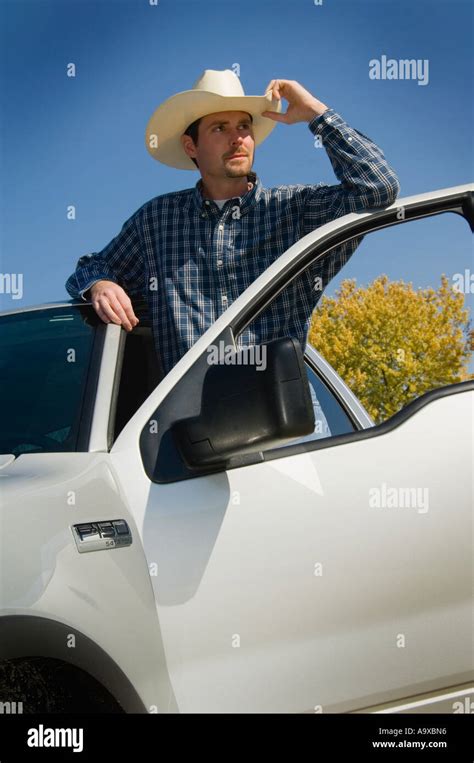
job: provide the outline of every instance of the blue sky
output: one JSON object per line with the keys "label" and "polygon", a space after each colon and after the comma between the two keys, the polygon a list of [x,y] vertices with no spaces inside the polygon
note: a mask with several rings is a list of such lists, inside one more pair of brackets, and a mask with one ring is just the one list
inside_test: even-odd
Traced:
{"label": "blue sky", "polygon": [[[313,0],[159,0],[155,7],[146,0],[0,0],[1,208],[1,273],[23,273],[22,301],[0,293],[0,309],[70,298],[63,286],[81,254],[99,251],[118,233],[124,221],[146,201],[159,194],[194,186],[199,172],[175,170],[153,160],[144,147],[144,129],[153,110],[170,95],[190,88],[205,68],[226,69],[238,63],[245,93],[261,95],[271,78],[294,79],[342,115],[349,124],[375,140],[399,175],[403,196],[473,181],[472,3],[468,0],[326,0],[318,7]],[[366,284],[382,272],[421,287],[438,286],[441,272],[451,276],[472,267],[470,230],[460,217],[446,216],[387,230],[368,238],[325,293],[331,294],[344,277]],[[256,149],[254,168],[265,186],[298,183],[337,182],[324,149],[316,149],[306,123],[292,125],[277,124],[269,138]],[[369,60],[383,56],[396,59],[412,58],[430,61],[428,85],[411,80],[374,80],[369,77]],[[77,220],[66,220],[66,206],[75,204]],[[77,77],[66,77],[66,64],[76,63]],[[465,298],[472,307],[473,294]]]}

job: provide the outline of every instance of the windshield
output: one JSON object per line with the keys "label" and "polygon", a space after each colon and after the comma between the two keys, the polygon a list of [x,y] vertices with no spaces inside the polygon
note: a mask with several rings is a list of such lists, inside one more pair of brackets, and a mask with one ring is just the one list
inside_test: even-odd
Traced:
{"label": "windshield", "polygon": [[0,316],[0,406],[1,410],[0,427],[0,453],[17,455],[30,452],[52,452],[76,450],[84,391],[91,358],[96,321],[90,308],[70,306],[59,308],[45,309]]}

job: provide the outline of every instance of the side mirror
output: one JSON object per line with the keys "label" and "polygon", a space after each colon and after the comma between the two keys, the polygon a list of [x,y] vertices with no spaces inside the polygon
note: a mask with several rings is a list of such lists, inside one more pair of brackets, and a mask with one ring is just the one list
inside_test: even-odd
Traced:
{"label": "side mirror", "polygon": [[289,336],[260,346],[263,361],[260,365],[249,363],[250,347],[235,351],[220,358],[220,362],[210,366],[204,378],[202,389],[201,410],[198,416],[178,421],[173,424],[172,431],[176,445],[185,463],[189,468],[206,467],[224,463],[230,457],[261,449],[275,447],[290,439],[309,434],[314,430],[315,422],[314,413],[301,344]]}

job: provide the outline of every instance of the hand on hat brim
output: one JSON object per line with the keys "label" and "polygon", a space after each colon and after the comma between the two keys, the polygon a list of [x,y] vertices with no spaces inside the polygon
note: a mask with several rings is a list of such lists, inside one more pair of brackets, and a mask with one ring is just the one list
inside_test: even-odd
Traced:
{"label": "hand on hat brim", "polygon": [[304,121],[310,122],[315,116],[324,112],[328,107],[319,101],[307,90],[299,83],[295,81],[285,80],[272,80],[269,84],[266,91],[266,97],[270,92],[272,97],[278,100],[283,96],[288,102],[288,107],[286,112],[281,114],[270,111],[263,111],[261,115],[278,122],[288,124],[292,124]]}

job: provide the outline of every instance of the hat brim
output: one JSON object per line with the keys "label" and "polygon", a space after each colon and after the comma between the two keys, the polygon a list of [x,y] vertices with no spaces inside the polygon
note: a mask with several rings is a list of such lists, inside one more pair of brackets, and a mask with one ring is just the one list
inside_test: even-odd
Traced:
{"label": "hat brim", "polygon": [[274,111],[280,113],[282,108],[281,100],[272,99],[270,92],[262,96],[224,96],[204,91],[188,90],[173,96],[161,104],[152,115],[147,125],[145,135],[146,148],[153,158],[169,166],[180,169],[197,170],[196,166],[185,152],[181,142],[181,137],[189,125],[199,118],[214,113],[224,111],[244,111],[252,115],[255,145],[259,145],[272,132],[277,122],[260,114],[264,111]]}

